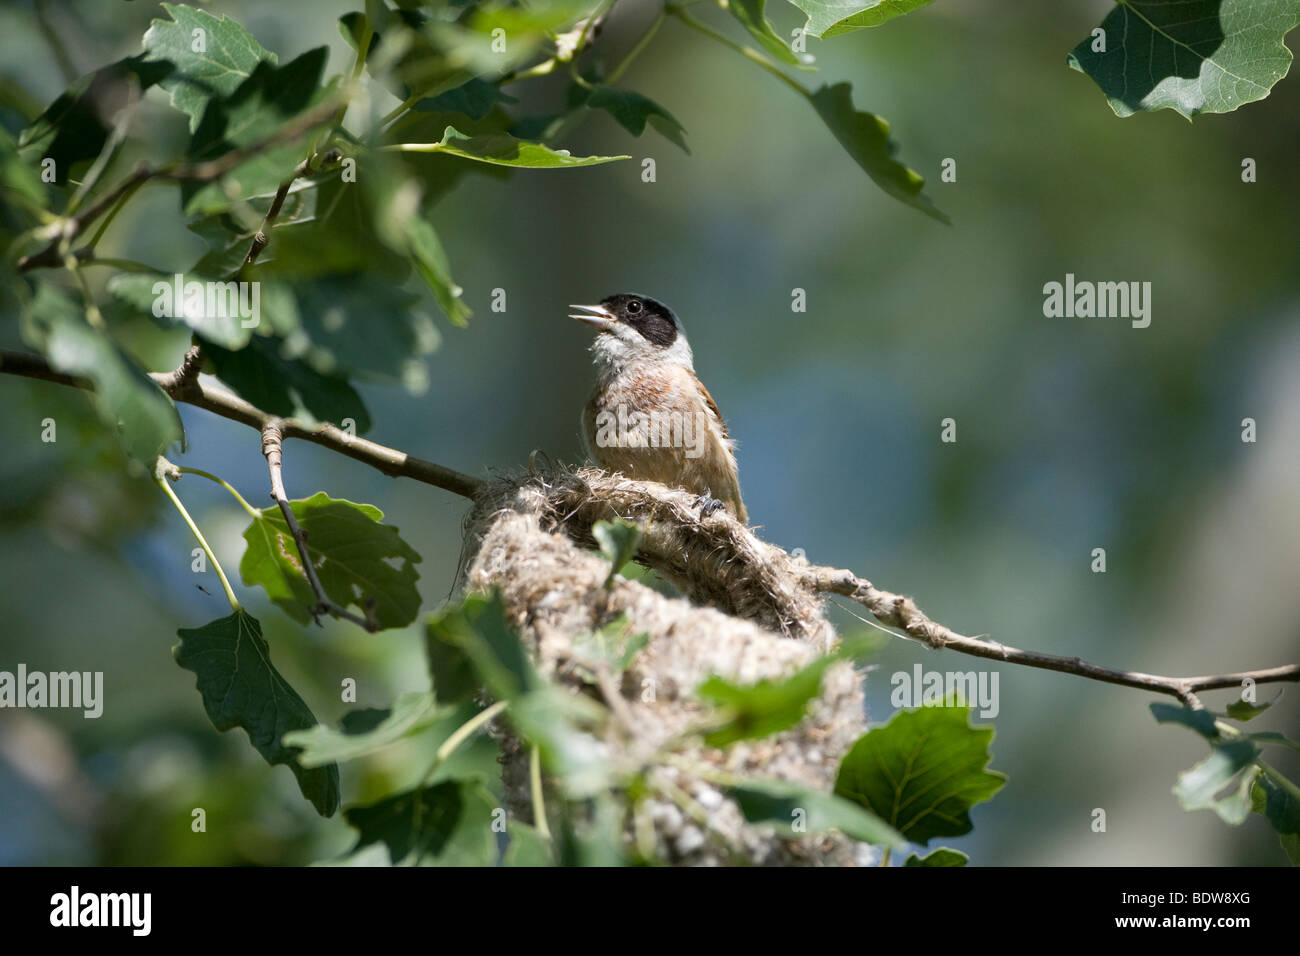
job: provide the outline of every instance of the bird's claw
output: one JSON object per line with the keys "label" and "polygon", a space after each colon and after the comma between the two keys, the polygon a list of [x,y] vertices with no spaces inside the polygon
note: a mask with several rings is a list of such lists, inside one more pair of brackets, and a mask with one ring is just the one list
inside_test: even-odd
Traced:
{"label": "bird's claw", "polygon": [[723,502],[711,496],[711,492],[706,490],[704,494],[698,497],[693,503],[693,507],[698,507],[702,518],[708,517],[725,507]]}

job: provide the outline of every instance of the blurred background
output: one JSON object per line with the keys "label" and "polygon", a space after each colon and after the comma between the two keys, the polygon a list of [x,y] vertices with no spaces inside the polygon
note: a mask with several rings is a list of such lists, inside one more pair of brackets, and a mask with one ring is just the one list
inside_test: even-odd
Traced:
{"label": "blurred background", "polygon": [[[579,461],[578,414],[591,386],[588,330],[565,318],[567,304],[634,290],[666,300],[685,321],[700,372],[737,437],[745,501],[764,538],[914,596],[931,616],[962,632],[1107,665],[1169,675],[1220,673],[1294,662],[1300,655],[1300,191],[1300,78],[1285,78],[1265,101],[1190,124],[1170,111],[1118,120],[1091,79],[1065,68],[1065,56],[1112,7],[1098,0],[1049,5],[940,0],[881,28],[807,44],[821,70],[806,83],[852,81],[856,106],[882,114],[952,228],[885,197],[846,155],[805,101],[741,57],[670,20],[623,80],[670,110],[688,131],[689,157],[652,131],[634,140],[604,114],[593,115],[562,144],[577,153],[633,154],[635,163],[464,178],[433,215],[474,317],[466,330],[443,322],[423,392],[363,387],[376,426],[368,437],[478,476],[525,466],[531,450]],[[216,576],[192,573],[190,533],[149,480],[125,472],[117,446],[80,393],[0,375],[0,669],[104,671],[106,705],[98,721],[55,710],[0,713],[0,863],[298,863],[338,856],[354,841],[343,821],[315,818],[285,768],[267,768],[240,732],[218,735],[207,721],[192,677],[170,658],[177,631],[228,613]],[[992,766],[1011,777],[1003,792],[973,810],[974,833],[952,842],[978,865],[1285,864],[1285,856],[1261,817],[1231,828],[1209,812],[1184,813],[1170,791],[1177,774],[1205,756],[1200,738],[1151,719],[1148,694],[1043,671],[1002,666]],[[355,677],[361,706],[386,707],[399,692],[427,688],[418,628],[368,635],[345,623],[302,629],[238,582],[239,598],[263,621],[277,664],[323,721],[340,718],[339,680]],[[296,442],[290,446],[289,495],[329,494],[378,505],[418,551],[426,610],[449,596],[466,502]],[[137,52],[156,3],[51,2],[46,8],[79,73]],[[328,43],[331,72],[352,62],[334,21],[355,2],[216,2],[282,59]],[[175,189],[146,189],[115,223],[100,250],[181,270],[205,250],[177,215]],[[243,426],[181,407],[191,449],[175,461],[219,472],[253,502],[265,504],[268,479],[256,436]],[[29,2],[0,7],[2,74],[44,106],[66,87]],[[1152,322],[1043,317],[1043,284],[1077,279],[1151,282]],[[177,487],[228,570],[238,566],[246,517],[221,488],[191,477]],[[984,670],[986,662],[893,640],[867,681],[871,719],[889,719],[890,675],[899,670]],[[344,771],[344,804],[383,793],[424,765],[418,741]],[[650,0],[621,0],[599,43],[624,51],[656,13]],[[158,123],[181,155],[185,124],[155,89],[135,122]],[[188,336],[163,332],[132,345],[158,369],[174,367]],[[1295,732],[1300,696],[1292,686],[1260,727]],[[565,95],[560,79],[524,93],[536,110]],[[779,2],[767,11],[784,37],[804,16]],[[701,5],[697,15],[740,39],[726,14]],[[208,839],[192,838],[192,807],[208,809]],[[0,343],[21,348],[12,313],[0,322]],[[38,441],[44,417],[59,421],[57,445]],[[1276,765],[1295,780],[1298,754],[1273,753]],[[1241,183],[1243,158],[1256,159],[1258,183]],[[940,162],[956,159],[957,182],[939,182]],[[940,442],[940,421],[956,419],[957,442]],[[642,158],[656,159],[657,182],[641,182]],[[1244,417],[1258,422],[1258,442],[1242,443]],[[794,288],[807,290],[807,312],[790,311]],[[507,311],[491,312],[492,289],[506,289]],[[1093,548],[1106,549],[1107,572],[1091,571]],[[1091,832],[1093,809],[1106,810],[1107,832]],[[376,116],[397,101],[377,91]]]}

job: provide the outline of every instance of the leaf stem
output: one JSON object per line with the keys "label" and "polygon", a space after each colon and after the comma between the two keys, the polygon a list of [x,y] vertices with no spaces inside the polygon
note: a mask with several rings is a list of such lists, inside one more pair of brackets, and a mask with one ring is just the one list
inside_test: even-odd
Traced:
{"label": "leaf stem", "polygon": [[508,701],[498,701],[483,710],[460,726],[439,748],[435,756],[440,762],[445,760],[469,737],[508,707]]}
{"label": "leaf stem", "polygon": [[509,703],[505,701],[498,701],[481,711],[458,727],[438,748],[433,761],[421,781],[421,787],[426,786],[433,774],[465,740],[504,710]]}
{"label": "leaf stem", "polygon": [[534,821],[534,825],[539,835],[545,840],[550,841],[551,835],[546,816],[542,783],[540,754],[539,747],[533,746],[530,755],[530,782]]}
{"label": "leaf stem", "polygon": [[553,72],[559,61],[555,57],[551,57],[502,79],[498,85],[505,85],[538,77],[548,75]]}
{"label": "leaf stem", "polygon": [[[646,49],[666,18],[666,5],[647,30],[606,78],[604,82],[611,85],[618,81],[635,59]],[[553,143],[574,130],[584,121],[591,111],[585,108],[571,112],[556,122],[542,138],[543,142]],[[582,86],[590,86],[585,81],[581,81],[576,71],[576,61],[581,52],[580,48],[575,53],[573,61],[575,65],[573,76]]]}
{"label": "leaf stem", "polygon": [[667,18],[666,6],[658,15],[647,30],[634,45],[624,57],[611,71],[605,79],[606,83],[612,85],[618,81],[636,58],[640,55],[653,39]]}
{"label": "leaf stem", "polygon": [[806,88],[788,75],[773,62],[753,48],[739,44],[687,13],[684,7],[675,3],[667,3],[664,12],[675,17],[685,25],[709,37],[749,59],[779,79],[801,95],[806,98],[810,95]]}
{"label": "leaf stem", "polygon": [[384,116],[377,122],[376,129],[381,130],[389,124],[397,119],[410,109],[427,95],[423,92],[413,94]]}
{"label": "leaf stem", "polygon": [[94,249],[105,232],[121,210],[138,189],[144,184],[144,180],[134,180],[129,183],[110,208],[108,213],[87,244],[87,249]]}
{"label": "leaf stem", "polygon": [[92,256],[78,257],[81,267],[98,266],[106,266],[127,272],[156,275],[163,271],[158,268],[138,261],[128,259],[105,257]]}
{"label": "leaf stem", "polygon": [[399,143],[379,146],[373,149],[377,152],[402,152],[435,153],[441,151],[445,145],[441,143]]}
{"label": "leaf stem", "polygon": [[184,474],[191,474],[203,477],[220,485],[226,489],[238,502],[249,515],[255,519],[260,519],[264,517],[261,512],[256,509],[231,485],[223,479],[216,475],[200,469],[183,466],[177,466],[179,471]]}
{"label": "leaf stem", "polygon": [[87,281],[80,267],[80,262],[77,256],[69,252],[64,255],[64,266],[74,278],[82,294],[85,307],[85,313],[88,324],[100,332],[107,334],[106,324],[100,311]]}
{"label": "leaf stem", "polygon": [[237,612],[243,610],[219,561],[202,533],[175,492],[171,487],[168,480],[163,474],[155,472],[155,481],[169,498],[177,509],[213,565],[219,577],[232,610]]}

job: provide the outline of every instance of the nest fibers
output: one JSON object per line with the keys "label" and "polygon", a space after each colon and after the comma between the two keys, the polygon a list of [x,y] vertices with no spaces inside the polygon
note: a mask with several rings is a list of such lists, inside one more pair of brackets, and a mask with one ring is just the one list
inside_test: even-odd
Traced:
{"label": "nest fibers", "polygon": [[[716,782],[721,774],[790,781],[830,792],[841,756],[866,729],[862,677],[845,661],[829,668],[806,718],[790,730],[760,740],[736,742],[723,751],[707,747],[687,731],[700,725],[709,708],[695,697],[695,689],[712,674],[740,684],[789,676],[833,645],[835,634],[808,579],[807,564],[761,541],[723,511],[702,519],[691,493],[589,469],[493,480],[480,494],[467,521],[463,587],[473,591],[500,590],[508,613],[543,675],[576,694],[589,689],[590,676],[575,642],[625,613],[633,634],[648,633],[649,642],[620,677],[601,685],[614,716],[601,742],[611,769],[631,771],[649,765],[650,794],[628,825],[626,838],[675,863],[845,864],[873,862],[873,849],[843,836],[796,834],[787,826],[751,826]],[[606,590],[609,562],[590,550],[592,523],[620,518],[636,521],[645,529],[637,557],[671,582],[690,600],[667,597],[640,583],[619,578]],[[507,734],[503,760],[508,806],[519,819],[531,820],[527,756]]]}

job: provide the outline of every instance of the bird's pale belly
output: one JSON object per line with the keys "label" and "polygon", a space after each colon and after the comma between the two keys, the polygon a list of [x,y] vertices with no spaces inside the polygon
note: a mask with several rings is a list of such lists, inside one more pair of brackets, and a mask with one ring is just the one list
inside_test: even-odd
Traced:
{"label": "bird's pale belly", "polygon": [[723,502],[732,514],[745,521],[746,516],[734,475],[734,465],[730,451],[715,432],[704,409],[686,410],[609,399],[627,398],[627,394],[612,396],[608,392],[593,397],[584,410],[583,435],[591,457],[600,467],[639,480],[659,482],[703,495],[708,494]]}

